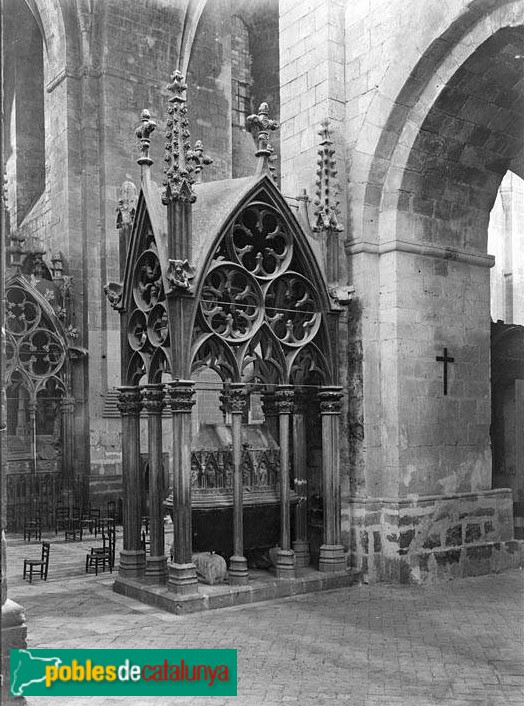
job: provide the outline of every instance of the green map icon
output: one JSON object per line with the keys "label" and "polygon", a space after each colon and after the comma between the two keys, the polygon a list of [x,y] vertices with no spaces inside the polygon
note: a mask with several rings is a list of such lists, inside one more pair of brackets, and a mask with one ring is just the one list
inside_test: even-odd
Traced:
{"label": "green map icon", "polygon": [[46,677],[46,667],[50,665],[59,666],[63,661],[57,657],[36,657],[31,654],[30,650],[24,649],[20,649],[17,656],[19,661],[17,666],[13,669],[13,665],[11,665],[11,694],[14,696],[23,696],[25,688],[33,684],[45,681]]}

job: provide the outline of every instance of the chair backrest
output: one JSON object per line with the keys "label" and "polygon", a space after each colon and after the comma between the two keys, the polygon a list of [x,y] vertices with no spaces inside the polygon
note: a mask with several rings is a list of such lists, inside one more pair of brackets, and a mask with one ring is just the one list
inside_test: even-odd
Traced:
{"label": "chair backrest", "polygon": [[115,517],[116,515],[116,503],[114,500],[110,500],[107,504],[107,516],[110,517]]}
{"label": "chair backrest", "polygon": [[45,541],[43,542],[42,543],[42,553],[41,557],[43,562],[44,561],[47,565],[49,561],[50,546],[50,542],[46,541]]}
{"label": "chair backrest", "polygon": [[101,515],[101,513],[100,508],[91,508],[90,511],[90,518],[95,519],[100,519]]}
{"label": "chair backrest", "polygon": [[69,508],[64,506],[58,506],[55,511],[56,519],[60,520],[67,519],[69,516]]}

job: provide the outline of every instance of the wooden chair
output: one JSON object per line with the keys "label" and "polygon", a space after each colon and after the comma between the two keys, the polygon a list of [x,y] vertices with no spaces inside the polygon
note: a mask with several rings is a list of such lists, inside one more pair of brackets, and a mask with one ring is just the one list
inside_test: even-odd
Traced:
{"label": "wooden chair", "polygon": [[28,519],[24,522],[24,541],[31,541],[31,535],[34,535],[34,538],[41,542],[41,522],[39,517],[36,517]]}
{"label": "wooden chair", "polygon": [[108,527],[107,535],[105,531],[102,532],[102,539],[103,543],[102,547],[92,547],[90,551],[86,556],[86,573],[88,573],[90,568],[95,568],[95,575],[98,575],[98,569],[101,568],[103,572],[108,566],[111,574],[114,566],[116,533],[114,527]]}
{"label": "wooden chair", "polygon": [[94,531],[96,538],[98,531],[98,526],[100,518],[100,510],[98,509],[90,508],[89,513],[83,515],[81,519],[81,523],[82,529],[87,529],[91,535]]}
{"label": "wooden chair", "polygon": [[34,559],[28,558],[24,559],[23,578],[25,581],[27,572],[29,572],[29,580],[32,584],[33,570],[36,569],[40,569],[40,578],[43,580],[47,580],[48,570],[49,564],[50,542],[44,541],[42,545],[41,559]]}
{"label": "wooden chair", "polygon": [[57,535],[59,530],[63,530],[66,529],[70,518],[69,508],[65,506],[57,506],[55,513],[55,535]]}
{"label": "wooden chair", "polygon": [[83,537],[83,529],[81,520],[77,518],[78,519],[70,519],[66,525],[65,534],[65,541],[71,540],[72,541],[77,541],[77,537],[81,542]]}

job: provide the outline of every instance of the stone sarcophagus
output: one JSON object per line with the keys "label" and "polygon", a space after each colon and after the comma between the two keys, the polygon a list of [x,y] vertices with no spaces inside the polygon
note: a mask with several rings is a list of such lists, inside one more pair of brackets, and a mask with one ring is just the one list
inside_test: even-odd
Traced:
{"label": "stone sarcophagus", "polygon": [[[232,427],[225,424],[201,424],[197,437],[193,440],[191,458],[191,488],[193,527],[193,551],[214,551],[228,557],[232,554],[233,500],[233,468]],[[251,424],[242,426],[242,463],[245,552],[248,557],[278,544],[280,529],[280,497],[279,480],[280,448],[264,424]],[[173,508],[173,495],[165,500],[165,506],[172,516]],[[297,492],[290,490],[290,499],[293,504],[298,501]]]}

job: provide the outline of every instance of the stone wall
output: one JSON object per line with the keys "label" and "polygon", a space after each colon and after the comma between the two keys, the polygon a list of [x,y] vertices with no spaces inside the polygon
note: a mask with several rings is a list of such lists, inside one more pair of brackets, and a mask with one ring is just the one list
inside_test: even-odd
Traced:
{"label": "stone wall", "polygon": [[352,558],[352,564],[364,573],[370,581],[381,580],[409,583],[419,583],[477,575],[519,566],[524,562],[524,543],[513,540],[512,492],[505,489],[475,493],[450,494],[400,501],[384,499],[352,501],[343,510],[343,536]]}

